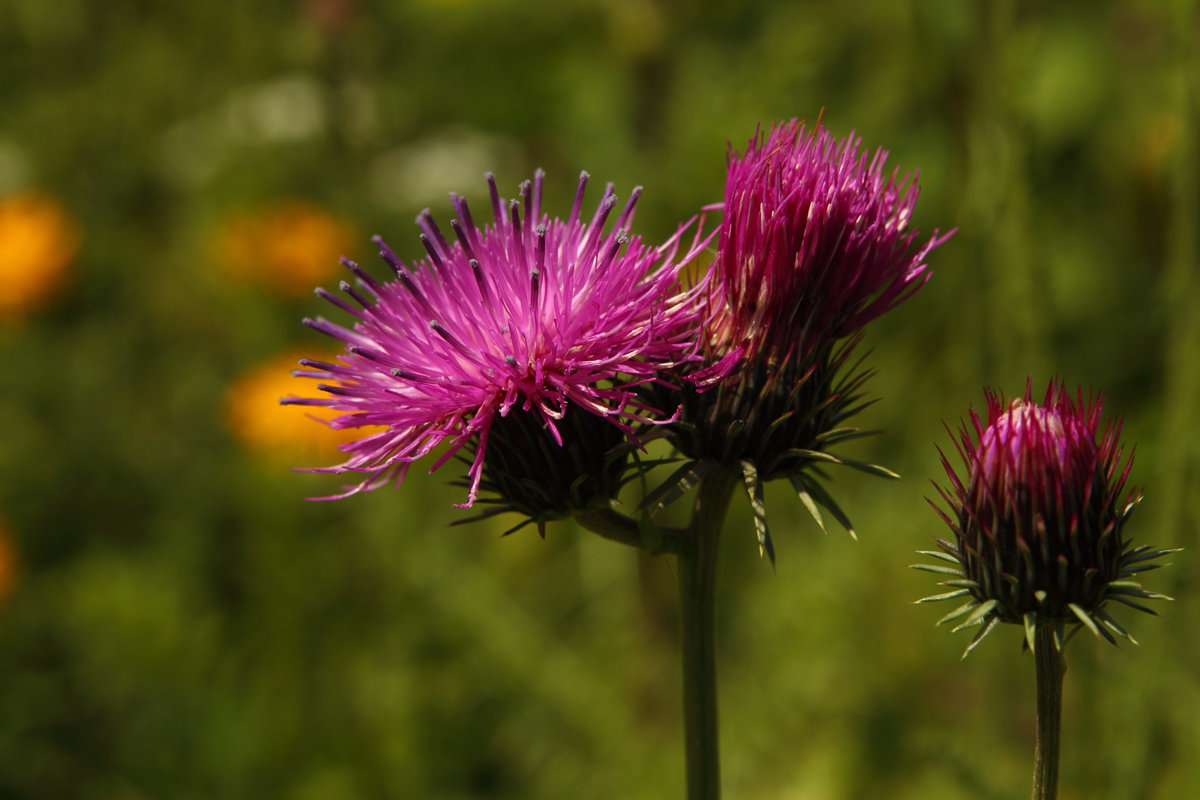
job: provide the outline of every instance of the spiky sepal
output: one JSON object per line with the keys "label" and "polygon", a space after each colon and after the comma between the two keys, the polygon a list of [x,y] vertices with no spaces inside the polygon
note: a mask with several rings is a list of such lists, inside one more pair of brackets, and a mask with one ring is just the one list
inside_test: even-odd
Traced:
{"label": "spiky sepal", "polygon": [[[1121,603],[1153,616],[1155,611],[1136,600],[1173,600],[1169,596],[1144,589],[1133,576],[1168,565],[1155,560],[1181,550],[1177,548],[1158,549],[1150,545],[1133,546],[1129,540],[1123,540],[1116,579],[1105,582],[1097,588],[1096,600],[1087,606],[1069,600],[1057,605],[1046,590],[1035,590],[1032,594],[1032,609],[1018,613],[1011,601],[1007,603],[987,593],[998,586],[986,587],[968,576],[964,558],[955,543],[940,538],[936,540],[939,550],[917,552],[934,562],[911,564],[911,568],[935,574],[943,578],[938,585],[948,590],[915,600],[916,604],[955,600],[964,601],[934,624],[957,623],[951,632],[974,628],[980,628],[963,653],[963,658],[970,654],[1000,622],[1019,623],[1023,629],[1022,649],[1035,650],[1036,628],[1047,624],[1053,629],[1055,646],[1060,649],[1082,628],[1116,646],[1119,637],[1136,645],[1137,641],[1109,612],[1108,601]],[[1127,506],[1122,516],[1122,523],[1132,513],[1136,500]],[[1016,581],[1005,580],[1000,586],[1014,587]]]}
{"label": "spiky sepal", "polygon": [[[490,432],[490,443],[485,456],[480,487],[484,493],[477,502],[490,507],[481,513],[455,522],[461,524],[509,512],[521,514],[525,519],[504,533],[509,534],[534,523],[543,539],[547,522],[569,517],[576,513],[611,506],[624,483],[636,476],[636,472],[626,469],[631,444],[619,428],[592,414],[572,413],[559,422],[562,433],[562,443],[532,414],[513,413],[495,421]],[[467,464],[474,456],[474,444],[464,447],[460,458]]]}
{"label": "spiky sepal", "polygon": [[682,389],[651,384],[643,388],[647,403],[666,403],[669,397],[683,400],[675,420],[657,428],[648,438],[667,438],[687,461],[642,503],[654,512],[680,498],[713,468],[723,468],[741,477],[751,507],[760,554],[774,562],[774,550],[767,523],[764,488],[769,482],[786,477],[820,528],[825,530],[822,508],[856,538],[851,521],[822,483],[824,466],[834,464],[893,479],[900,477],[884,467],[843,457],[830,451],[835,445],[878,432],[845,426],[848,420],[873,402],[864,399],[863,386],[872,373],[849,362],[857,337],[837,344],[828,344],[807,353],[792,351],[779,361],[752,358],[710,388],[685,384]]}

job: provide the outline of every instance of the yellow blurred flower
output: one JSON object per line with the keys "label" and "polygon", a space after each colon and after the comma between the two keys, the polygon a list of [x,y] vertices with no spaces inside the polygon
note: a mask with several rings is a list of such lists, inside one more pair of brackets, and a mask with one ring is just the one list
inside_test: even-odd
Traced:
{"label": "yellow blurred flower", "polygon": [[216,241],[216,258],[226,273],[241,279],[261,283],[284,295],[301,296],[312,292],[313,288],[337,273],[340,269],[339,258],[350,255],[355,235],[349,226],[326,211],[302,202],[291,202],[274,208],[234,218],[225,223]]}
{"label": "yellow blurred flower", "polygon": [[0,199],[0,318],[8,317],[17,318],[44,300],[62,281],[79,248],[80,238],[78,227],[55,200],[37,191],[26,191]]}
{"label": "yellow blurred flower", "polygon": [[330,420],[342,413],[327,408],[280,404],[279,399],[286,396],[314,396],[313,380],[297,378],[291,375],[301,357],[312,357],[311,353],[294,352],[278,356],[260,365],[236,381],[227,391],[226,416],[229,429],[253,453],[273,461],[313,459],[315,465],[336,455],[336,445],[364,436],[370,429],[333,430],[319,420]]}

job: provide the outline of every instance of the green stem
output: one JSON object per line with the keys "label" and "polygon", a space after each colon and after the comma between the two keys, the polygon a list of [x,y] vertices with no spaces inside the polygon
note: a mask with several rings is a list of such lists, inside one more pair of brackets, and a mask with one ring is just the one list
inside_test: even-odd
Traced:
{"label": "green stem", "polygon": [[715,593],[717,556],[720,534],[728,507],[737,482],[737,478],[718,468],[701,480],[688,536],[677,551],[682,643],[682,672],[687,790],[687,800],[716,800],[720,797],[715,634]]}
{"label": "green stem", "polygon": [[1065,672],[1065,663],[1063,655],[1056,645],[1053,626],[1044,623],[1037,630],[1035,638],[1036,681],[1037,693],[1037,725],[1032,800],[1053,800],[1057,795],[1061,725],[1063,676]]}
{"label": "green stem", "polygon": [[578,523],[593,532],[608,540],[644,550],[651,555],[677,552],[684,542],[692,538],[691,531],[672,527],[660,526],[648,520],[638,521],[610,508],[603,508],[577,512],[575,518]]}

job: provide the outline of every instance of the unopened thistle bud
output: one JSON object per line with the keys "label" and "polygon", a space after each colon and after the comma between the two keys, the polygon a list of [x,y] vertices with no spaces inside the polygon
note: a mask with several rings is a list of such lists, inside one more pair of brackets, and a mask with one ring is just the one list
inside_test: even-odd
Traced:
{"label": "unopened thistle bud", "polygon": [[1109,600],[1154,614],[1138,600],[1170,598],[1143,589],[1133,577],[1162,565],[1152,561],[1172,551],[1145,546],[1133,547],[1123,528],[1142,495],[1125,489],[1133,457],[1123,460],[1119,421],[1100,422],[1104,398],[1070,394],[1056,381],[1051,382],[1040,405],[1034,401],[1029,383],[1023,397],[1007,404],[1002,396],[988,392],[986,423],[972,410],[970,428],[963,426],[956,445],[967,472],[961,478],[943,452],[942,457],[950,485],[936,488],[949,510],[931,504],[954,533],[953,541],[938,539],[939,550],[922,552],[947,563],[915,567],[946,575],[948,591],[917,602],[965,598],[965,602],[938,622],[961,621],[954,630],[982,626],[966,650],[968,654],[1000,621],[1023,625],[1026,645],[1033,650],[1037,628],[1051,625],[1058,649],[1082,626],[1115,644],[1115,636],[1135,640],[1109,613]]}

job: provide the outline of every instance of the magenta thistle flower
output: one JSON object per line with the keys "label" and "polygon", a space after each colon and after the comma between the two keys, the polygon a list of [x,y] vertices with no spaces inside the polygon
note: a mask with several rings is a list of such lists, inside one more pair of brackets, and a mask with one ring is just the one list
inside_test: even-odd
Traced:
{"label": "magenta thistle flower", "polygon": [[941,584],[954,589],[917,602],[963,598],[967,602],[938,621],[963,620],[954,630],[982,625],[964,657],[1000,622],[1019,623],[1025,628],[1025,645],[1033,650],[1036,629],[1052,625],[1058,649],[1082,626],[1115,644],[1114,635],[1134,640],[1107,611],[1110,599],[1152,614],[1138,599],[1170,599],[1144,589],[1132,577],[1162,565],[1150,562],[1174,550],[1157,550],[1147,545],[1133,547],[1123,528],[1142,494],[1124,489],[1132,464],[1132,455],[1122,462],[1121,421],[1102,421],[1103,396],[1085,398],[1079,389],[1073,397],[1060,383],[1052,380],[1040,404],[1034,401],[1030,382],[1023,397],[1007,404],[1002,396],[988,391],[986,424],[973,410],[955,445],[967,469],[961,478],[943,452],[942,459],[950,485],[936,488],[949,510],[931,504],[954,533],[954,542],[938,539],[939,551],[922,551],[948,564],[914,566],[950,577]]}
{"label": "magenta thistle flower", "polygon": [[794,120],[774,126],[767,137],[751,139],[744,157],[730,156],[719,245],[722,291],[728,303],[728,341],[770,359],[784,359],[797,349],[815,348],[852,335],[864,325],[909,298],[929,279],[926,257],[953,234],[935,235],[918,246],[916,230],[909,225],[917,199],[916,172],[897,179],[897,172],[884,174],[887,151],[860,152],[861,140],[853,134],[840,142],[819,124],[810,131]]}
{"label": "magenta thistle flower", "polygon": [[542,172],[522,185],[520,199],[502,203],[491,174],[488,178],[494,223],[477,228],[463,198],[450,195],[458,218],[450,222],[456,240],[447,241],[427,210],[417,218],[428,257],[409,269],[381,240],[375,239],[396,280],[380,285],[354,263],[345,262],[360,286],[340,285],[351,303],[318,289],[318,294],[355,318],[350,329],[319,318],[304,322],[347,345],[335,364],[302,360],[299,374],[320,380],[326,398],[286,398],[284,402],[324,406],[346,412],[331,423],[336,428],[369,428],[373,431],[346,446],[347,462],[315,471],[366,475],[339,497],[402,479],[409,464],[443,446],[430,471],[456,456],[468,460],[466,508],[475,503],[481,486],[501,492],[501,510],[519,510],[540,523],[567,514],[577,504],[611,497],[623,471],[604,459],[632,433],[634,424],[669,419],[676,407],[650,408],[636,397],[636,388],[678,362],[693,358],[700,311],[693,299],[707,288],[704,278],[687,291],[679,289],[680,270],[706,245],[699,229],[687,247],[681,247],[686,225],[662,247],[652,247],[629,235],[639,187],[605,232],[606,223],[618,201],[610,184],[590,221],[580,217],[588,174],[582,174],[574,203],[566,220],[550,218],[542,209]]}
{"label": "magenta thistle flower", "polygon": [[[822,528],[821,506],[854,534],[847,516],[813,475],[824,463],[838,463],[895,478],[889,470],[836,456],[829,451],[836,443],[865,434],[844,423],[865,406],[861,389],[869,374],[849,366],[858,331],[867,323],[912,296],[929,278],[926,256],[953,234],[935,235],[921,245],[909,222],[918,196],[914,175],[884,175],[886,151],[860,152],[860,142],[853,134],[841,143],[820,125],[810,131],[795,121],[775,125],[767,136],[752,138],[744,156],[730,153],[718,255],[718,277],[709,290],[705,348],[709,368],[732,373],[704,395],[685,386],[681,420],[668,427],[673,441],[694,463],[677,474],[682,488],[718,465],[742,474],[754,511],[761,552],[772,554],[763,501],[763,483],[786,476]],[[668,486],[653,498],[661,503],[681,494]]]}

